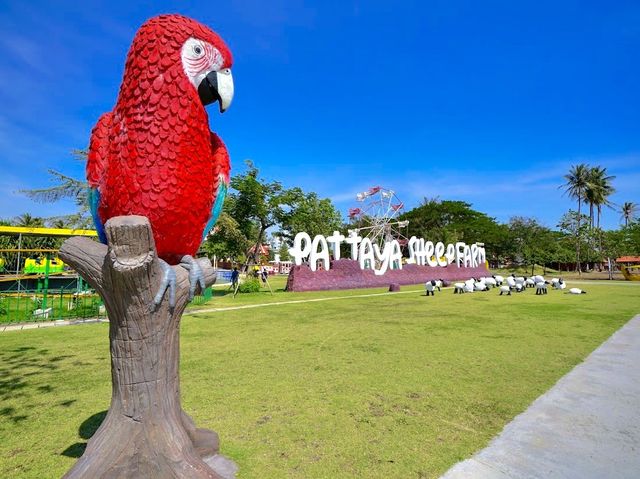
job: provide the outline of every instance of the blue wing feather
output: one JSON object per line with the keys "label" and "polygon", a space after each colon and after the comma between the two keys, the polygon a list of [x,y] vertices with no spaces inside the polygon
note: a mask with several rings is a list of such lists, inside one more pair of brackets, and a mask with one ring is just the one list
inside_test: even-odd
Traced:
{"label": "blue wing feather", "polygon": [[100,194],[97,188],[90,187],[88,193],[88,199],[90,211],[98,234],[99,239],[103,244],[107,244],[107,240],[104,228],[104,226],[101,221],[98,214],[98,209],[100,202]]}
{"label": "blue wing feather", "polygon": [[202,240],[204,241],[211,230],[215,224],[222,211],[222,209],[227,192],[228,186],[224,181],[220,181],[216,194],[215,201],[213,205],[210,218],[205,227],[203,233]]}

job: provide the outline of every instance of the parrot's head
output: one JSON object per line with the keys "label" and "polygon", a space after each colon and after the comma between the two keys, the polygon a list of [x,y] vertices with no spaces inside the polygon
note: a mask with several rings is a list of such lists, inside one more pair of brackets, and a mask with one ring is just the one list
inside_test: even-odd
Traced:
{"label": "parrot's head", "polygon": [[192,87],[204,106],[218,100],[221,113],[228,108],[233,98],[234,88],[231,71],[232,57],[230,50],[220,36],[204,25],[190,18],[180,15],[172,14],[158,16],[147,20],[136,33],[127,60],[123,85],[129,82],[143,87],[149,86],[156,90],[168,85],[170,80],[175,81],[182,89]]}

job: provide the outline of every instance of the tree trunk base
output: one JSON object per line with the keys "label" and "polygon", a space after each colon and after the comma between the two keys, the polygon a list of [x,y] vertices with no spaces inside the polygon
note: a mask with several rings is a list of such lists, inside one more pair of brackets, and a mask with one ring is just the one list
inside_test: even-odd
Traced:
{"label": "tree trunk base", "polygon": [[[195,441],[187,434],[183,424],[176,418],[166,418],[162,421],[138,421],[132,418],[117,416],[109,413],[103,424],[90,441],[84,454],[63,478],[68,479],[93,478],[107,479],[136,478],[235,479],[235,474],[238,468],[232,461],[213,451],[213,444],[207,440],[214,438],[217,442],[217,433],[201,429],[195,429],[198,437]],[[201,450],[207,451],[207,455],[200,455]],[[200,448],[197,441],[201,440]]]}
{"label": "tree trunk base", "polygon": [[[109,247],[85,238],[71,238],[62,245],[60,256],[99,292],[104,301],[109,316],[112,384],[111,406],[104,421],[89,442],[83,455],[64,477],[70,479],[152,478],[157,479],[234,479],[237,465],[219,454],[219,440],[216,432],[196,428],[194,422],[182,409],[180,402],[179,371],[179,322],[188,302],[189,281],[187,272],[181,267],[173,266],[176,276],[176,303],[173,309],[168,306],[168,293],[157,309],[151,307],[162,278],[162,270],[157,255],[148,218],[137,216],[114,217],[104,225]],[[215,281],[215,272],[207,259],[198,259],[208,286]]]}

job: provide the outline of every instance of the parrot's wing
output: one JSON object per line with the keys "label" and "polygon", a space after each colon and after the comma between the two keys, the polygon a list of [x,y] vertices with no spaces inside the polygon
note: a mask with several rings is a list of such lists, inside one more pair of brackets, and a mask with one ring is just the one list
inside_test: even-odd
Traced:
{"label": "parrot's wing", "polygon": [[229,183],[230,161],[228,152],[223,142],[215,133],[211,132],[211,145],[213,156],[214,180],[214,199],[210,217],[203,231],[202,239],[204,241],[216,222],[222,211],[223,204],[228,190]]}
{"label": "parrot's wing", "polygon": [[89,206],[100,241],[106,245],[107,241],[103,223],[99,217],[98,210],[100,203],[100,194],[99,187],[103,181],[103,177],[106,172],[106,167],[108,159],[109,145],[108,139],[112,120],[112,113],[109,112],[102,115],[92,131],[89,148],[86,171],[89,188],[88,196]]}

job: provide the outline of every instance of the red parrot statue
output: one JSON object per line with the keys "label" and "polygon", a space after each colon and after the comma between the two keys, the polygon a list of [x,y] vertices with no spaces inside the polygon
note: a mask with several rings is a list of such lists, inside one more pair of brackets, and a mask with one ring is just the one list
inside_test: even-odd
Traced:
{"label": "red parrot statue", "polygon": [[233,97],[232,58],[229,48],[219,36],[207,27],[192,19],[179,15],[162,15],[146,21],[135,35],[127,57],[122,84],[114,110],[103,114],[92,131],[87,164],[90,209],[101,241],[107,243],[103,225],[111,217],[122,215],[143,215],[149,219],[164,273],[162,287],[154,301],[157,307],[169,287],[172,306],[175,296],[175,274],[169,265],[180,264],[189,270],[192,297],[197,283],[204,286],[204,277],[193,257],[220,214],[229,183],[230,164],[227,149],[218,136],[210,131],[205,105],[218,101],[220,112],[227,110]]}

